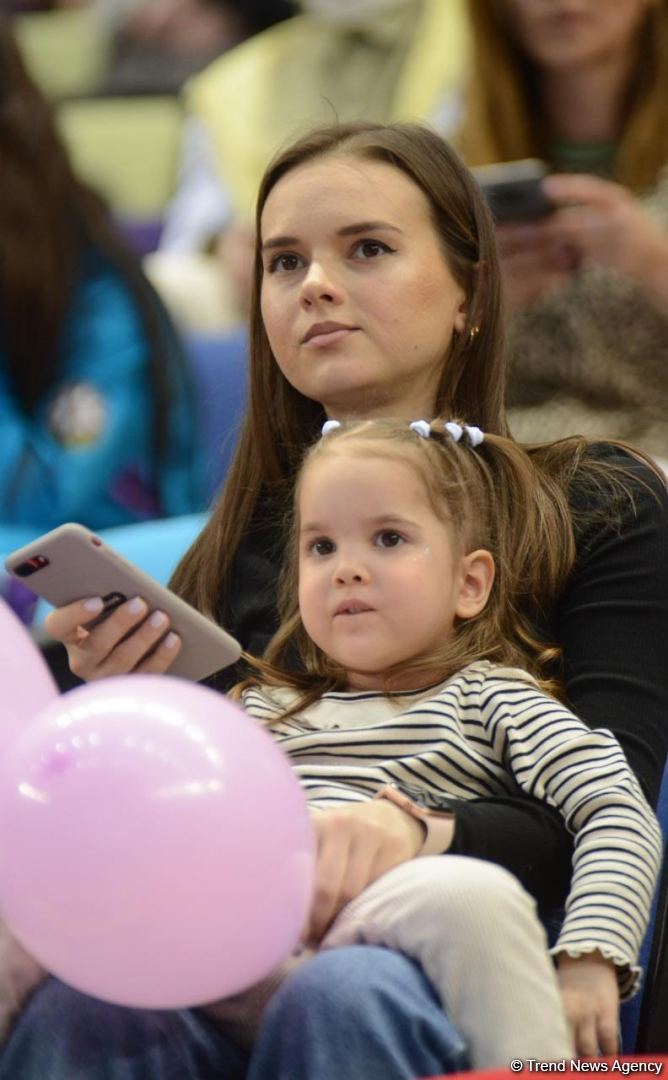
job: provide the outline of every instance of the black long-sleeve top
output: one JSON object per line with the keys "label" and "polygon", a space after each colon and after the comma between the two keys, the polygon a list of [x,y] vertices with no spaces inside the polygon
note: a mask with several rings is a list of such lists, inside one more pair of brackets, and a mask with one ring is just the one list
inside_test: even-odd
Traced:
{"label": "black long-sleeve top", "polygon": [[[576,522],[576,565],[546,632],[563,649],[563,674],[569,706],[590,726],[609,728],[617,737],[650,802],[655,806],[668,748],[668,494],[664,483],[644,464],[614,446],[600,444],[589,453],[627,470],[633,498],[608,513],[606,487],[593,491],[574,479],[570,499]],[[514,873],[544,909],[561,905],[569,888],[571,870],[572,841],[556,811],[528,798],[482,798],[457,804],[455,837],[449,852],[473,856],[499,863]],[[236,559],[230,600],[216,612],[220,621],[252,654],[260,656],[277,624],[275,600],[278,571],[285,543],[272,515],[260,508]],[[594,520],[584,525],[577,520],[587,500],[596,500]],[[217,686],[229,685],[229,677],[223,672]]]}

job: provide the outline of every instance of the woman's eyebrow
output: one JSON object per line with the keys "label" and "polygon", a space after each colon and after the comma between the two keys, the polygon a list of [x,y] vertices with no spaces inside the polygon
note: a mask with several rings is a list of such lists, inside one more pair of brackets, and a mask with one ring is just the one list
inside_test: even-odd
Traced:
{"label": "woman's eyebrow", "polygon": [[[401,228],[381,220],[376,220],[351,224],[338,229],[336,235],[344,237],[382,230],[402,233]],[[272,250],[277,248],[294,246],[300,242],[298,237],[293,235],[283,235],[268,239],[262,243],[262,251]]]}
{"label": "woman's eyebrow", "polygon": [[370,232],[381,230],[387,230],[399,233],[403,232],[400,228],[388,222],[380,220],[376,220],[352,224],[341,228],[337,231],[337,235],[343,236],[356,235],[361,233]]}
{"label": "woman's eyebrow", "polygon": [[262,243],[262,251],[283,247],[288,247],[299,243],[298,237],[285,235],[272,238]]}

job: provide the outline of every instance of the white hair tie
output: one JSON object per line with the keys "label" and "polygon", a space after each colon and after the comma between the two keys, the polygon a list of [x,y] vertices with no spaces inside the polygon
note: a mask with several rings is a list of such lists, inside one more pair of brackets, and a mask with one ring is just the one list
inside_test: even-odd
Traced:
{"label": "white hair tie", "polygon": [[452,438],[456,443],[460,442],[463,435],[465,433],[471,447],[475,448],[481,444],[484,440],[484,433],[479,427],[475,426],[461,425],[453,421],[444,423],[444,430],[448,432]]}
{"label": "white hair tie", "polygon": [[321,431],[321,436],[323,437],[327,435],[337,429],[341,427],[341,423],[336,420],[327,420],[323,425]]}
{"label": "white hair tie", "polygon": [[418,420],[410,423],[408,427],[422,438],[426,439],[430,437],[431,433],[431,426],[429,422],[425,420]]}
{"label": "white hair tie", "polygon": [[444,430],[448,432],[452,438],[454,442],[458,443],[462,439],[463,430],[462,426],[454,422],[448,422],[444,424]]}

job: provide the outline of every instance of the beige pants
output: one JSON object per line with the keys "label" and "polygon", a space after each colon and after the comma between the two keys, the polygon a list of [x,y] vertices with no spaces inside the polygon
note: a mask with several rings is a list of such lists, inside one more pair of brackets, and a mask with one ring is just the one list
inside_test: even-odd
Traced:
{"label": "beige pants", "polygon": [[[496,865],[466,857],[447,855],[421,858],[407,862],[380,877],[342,910],[320,945],[324,949],[359,943],[379,945],[403,952],[418,962],[436,990],[453,1025],[468,1042],[473,1069],[505,1067],[513,1058],[559,1060],[574,1056],[574,1049],[563,1011],[553,964],[547,950],[546,935],[536,915],[534,902],[511,874]],[[255,988],[206,1009],[239,1042],[251,1042],[267,1000],[285,977],[312,954],[306,951],[294,957]]]}

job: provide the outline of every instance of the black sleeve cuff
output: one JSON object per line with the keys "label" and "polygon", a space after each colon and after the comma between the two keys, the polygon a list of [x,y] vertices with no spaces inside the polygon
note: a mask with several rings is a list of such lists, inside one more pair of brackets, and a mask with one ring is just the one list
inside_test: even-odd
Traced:
{"label": "black sleeve cuff", "polygon": [[573,840],[557,811],[533,800],[517,798],[490,798],[471,801],[459,801],[454,804],[456,822],[454,838],[448,853],[476,857],[502,865],[517,877],[526,890],[535,898],[541,908],[562,908],[569,890],[571,881]]}

